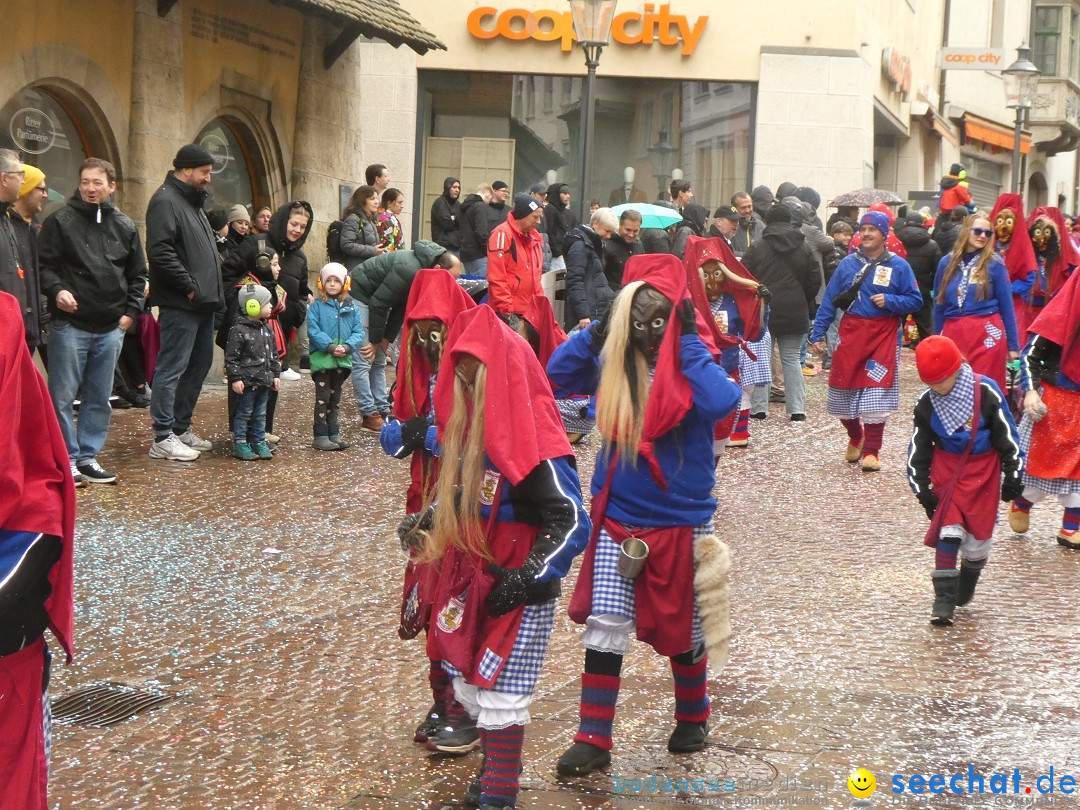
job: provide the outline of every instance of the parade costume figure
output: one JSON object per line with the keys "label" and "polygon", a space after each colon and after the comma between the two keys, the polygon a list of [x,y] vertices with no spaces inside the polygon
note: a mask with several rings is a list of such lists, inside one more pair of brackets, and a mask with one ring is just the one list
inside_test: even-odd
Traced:
{"label": "parade costume figure", "polygon": [[1023,343],[1029,323],[1025,297],[1030,291],[1036,276],[1037,262],[1024,214],[1022,195],[1011,193],[1005,193],[1000,195],[991,213],[990,219],[995,238],[995,247],[1005,264],[1011,285],[1017,333]]}
{"label": "parade costume figure", "polygon": [[942,258],[935,277],[934,319],[935,331],[950,338],[956,343],[965,359],[975,372],[993,379],[1001,391],[1006,390],[1006,365],[1009,359],[1017,359],[1020,349],[1008,271],[995,254],[990,220],[980,214],[973,214],[966,219],[958,235],[951,254]]}
{"label": "parade costume figure", "polygon": [[1056,497],[1065,509],[1062,524],[1057,536],[1058,543],[1069,549],[1080,550],[1080,538],[1076,535],[1080,527],[1080,274],[1074,274],[1031,325],[1031,338],[1021,357],[1021,385],[1024,392],[1024,413],[1020,427],[1021,443],[1028,456],[1023,478],[1025,487],[1022,496],[1015,499],[1010,507],[1009,522],[1014,532],[1023,533],[1029,530],[1029,515],[1032,505],[1050,497]]}
{"label": "parade costume figure", "polygon": [[21,307],[14,297],[0,292],[0,443],[5,449],[5,463],[0,471],[0,807],[22,810],[47,810],[48,753],[51,742],[48,691],[50,655],[43,634],[48,626],[72,661],[73,599],[73,545],[75,509],[75,492],[68,454],[47,389],[28,352]]}
{"label": "parade costume figure", "polygon": [[[403,323],[404,344],[399,358],[393,419],[387,421],[380,433],[380,444],[387,454],[400,459],[410,458],[411,482],[406,495],[406,513],[419,513],[430,494],[438,471],[437,440],[433,402],[435,380],[448,332],[458,315],[477,306],[447,270],[437,268],[420,270],[412,283]],[[461,750],[442,753],[464,753],[479,743],[479,734],[464,708],[455,700],[449,676],[444,670],[430,630],[431,603],[438,577],[438,566],[420,562],[416,551],[408,549],[409,558],[405,568],[398,634],[403,639],[415,638],[422,630],[426,633],[430,685],[434,702],[414,734],[414,742],[426,742],[443,729],[454,733],[454,747]]]}
{"label": "parade costume figure", "polygon": [[[736,258],[729,245],[721,239],[690,237],[687,243],[685,262],[692,294],[699,278],[712,316],[713,338],[721,350],[720,363],[735,383],[740,383],[741,358],[746,352],[747,343],[761,339],[766,318],[765,308],[769,293]],[[717,461],[725,446],[744,447],[750,442],[749,398],[754,385],[744,386],[741,407],[727,418],[717,423],[714,433],[714,455]]]}
{"label": "parade costume figure", "polygon": [[[918,398],[914,412],[914,428],[908,454],[908,481],[932,523],[923,543],[936,549],[933,581],[935,596],[930,621],[936,625],[951,625],[955,607],[967,604],[973,596],[977,581],[988,559],[998,510],[999,481],[1001,501],[1012,501],[1022,489],[1023,458],[1016,427],[1002,392],[993,380],[975,372],[963,360],[958,346],[946,336],[931,336],[916,347],[916,359],[920,378],[930,387]],[[960,571],[956,570],[957,556],[961,557]]]}
{"label": "parade costume figure", "polygon": [[492,808],[514,806],[518,792],[524,729],[553,623],[560,581],[589,539],[590,522],[582,504],[579,480],[550,386],[529,345],[505,325],[490,307],[481,306],[459,314],[451,328],[435,385],[434,403],[442,460],[430,501],[416,525],[431,527],[425,541],[424,559],[442,564],[432,608],[432,633],[457,697],[479,726],[485,757],[481,772],[466,793],[466,803]]}
{"label": "parade costume figure", "polygon": [[1067,232],[1060,209],[1052,207],[1040,207],[1033,210],[1028,219],[1030,236],[1036,259],[1036,273],[1030,288],[1024,296],[1025,308],[1025,319],[1029,328],[1045,306],[1064,285],[1080,261],[1080,257]]}
{"label": "parade costume figure", "polygon": [[829,378],[828,412],[839,417],[850,438],[844,457],[850,463],[860,462],[863,471],[880,471],[879,454],[886,420],[899,407],[899,382],[900,330],[904,316],[921,309],[922,299],[911,267],[906,261],[883,248],[889,228],[887,217],[879,212],[869,212],[860,221],[862,248],[841,261],[829,282],[811,330],[810,340],[820,354],[825,350],[824,337],[838,309],[844,310]]}
{"label": "parade costume figure", "polygon": [[[668,254],[634,256],[627,261],[624,285],[606,318],[570,338],[549,361],[547,374],[555,383],[576,391],[597,391],[597,424],[604,441],[592,482],[593,531],[570,606],[571,619],[586,626],[579,729],[573,745],[558,761],[560,775],[584,775],[609,764],[623,656],[629,651],[631,632],[670,660],[675,682],[675,730],[667,743],[671,752],[691,752],[704,748],[710,706],[706,691],[706,643],[716,665],[723,664],[730,627],[728,608],[728,549],[713,533],[715,466],[712,448],[714,425],[737,409],[742,392],[716,361],[718,351],[707,328],[711,316],[690,302],[684,265]],[[620,543],[649,547],[641,569],[634,579],[620,573]]]}

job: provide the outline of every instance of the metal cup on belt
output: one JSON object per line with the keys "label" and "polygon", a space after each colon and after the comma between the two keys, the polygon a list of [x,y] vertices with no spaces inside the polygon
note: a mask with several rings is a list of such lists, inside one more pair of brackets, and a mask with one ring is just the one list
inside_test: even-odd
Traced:
{"label": "metal cup on belt", "polygon": [[620,545],[620,552],[617,567],[618,572],[627,579],[632,579],[639,575],[644,568],[649,551],[648,545],[638,537],[627,537]]}

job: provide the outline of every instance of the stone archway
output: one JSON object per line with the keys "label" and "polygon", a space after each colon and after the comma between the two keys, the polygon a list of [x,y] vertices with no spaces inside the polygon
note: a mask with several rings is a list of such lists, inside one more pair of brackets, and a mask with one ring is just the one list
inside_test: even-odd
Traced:
{"label": "stone archway", "polygon": [[1048,185],[1045,175],[1040,171],[1035,171],[1030,176],[1028,180],[1026,197],[1025,201],[1029,210],[1039,206],[1044,206],[1048,204]]}

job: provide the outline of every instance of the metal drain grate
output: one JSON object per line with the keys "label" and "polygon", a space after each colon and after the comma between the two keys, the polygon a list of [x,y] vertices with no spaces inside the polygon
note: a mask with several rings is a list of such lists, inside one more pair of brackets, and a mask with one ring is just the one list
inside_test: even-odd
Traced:
{"label": "metal drain grate", "polygon": [[80,688],[56,698],[51,702],[52,718],[55,723],[66,725],[78,725],[102,728],[111,726],[168,702],[173,696],[163,692],[136,688],[120,683],[105,683]]}

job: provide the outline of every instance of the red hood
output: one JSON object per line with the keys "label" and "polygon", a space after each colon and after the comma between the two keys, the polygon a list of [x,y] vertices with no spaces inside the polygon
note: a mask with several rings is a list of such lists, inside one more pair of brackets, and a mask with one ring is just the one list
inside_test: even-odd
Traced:
{"label": "red hood", "polygon": [[1011,209],[1016,215],[1017,221],[1005,255],[1005,263],[1009,273],[1010,281],[1024,280],[1037,266],[1034,249],[1028,231],[1028,223],[1025,219],[1022,196],[1014,193],[1005,193],[1000,195],[990,215],[991,228],[993,226],[999,212],[1006,208]]}
{"label": "red hood", "polygon": [[[685,265],[691,294],[700,310],[700,304],[697,300],[697,291],[700,287],[701,296],[705,296],[704,285],[699,272],[702,265],[710,260],[720,261],[733,275],[758,283],[751,273],[744,267],[724,240],[717,238],[702,238],[691,236],[687,242]],[[764,304],[754,289],[737,284],[725,278],[724,290],[734,298],[743,324],[744,335],[734,343],[752,342],[760,338],[763,319]],[[721,335],[713,317],[707,317],[713,339],[718,346],[733,345],[732,335]],[[705,311],[710,312],[706,299]]]}

